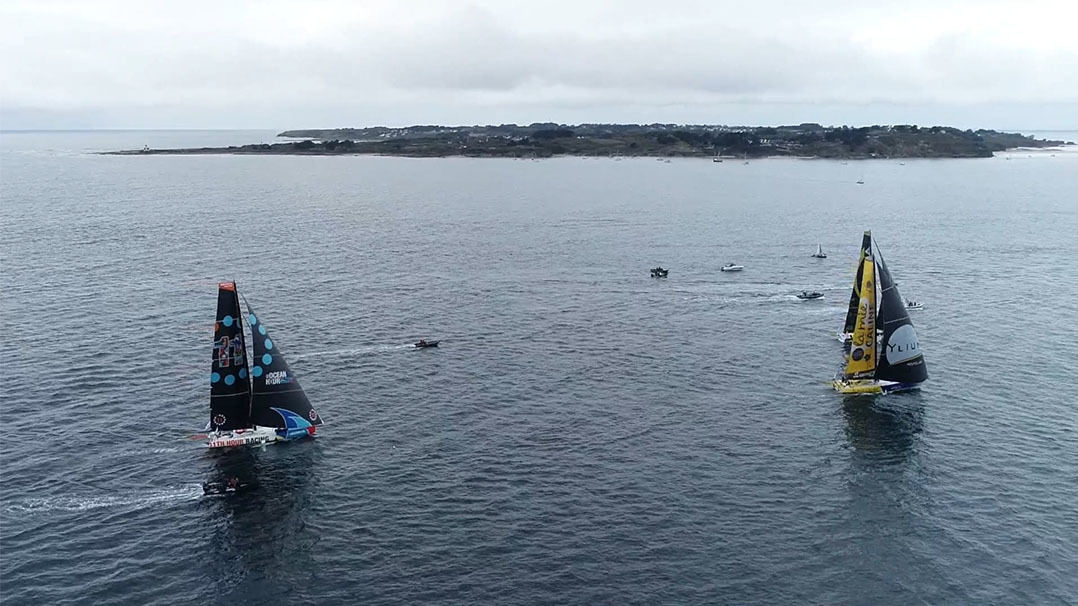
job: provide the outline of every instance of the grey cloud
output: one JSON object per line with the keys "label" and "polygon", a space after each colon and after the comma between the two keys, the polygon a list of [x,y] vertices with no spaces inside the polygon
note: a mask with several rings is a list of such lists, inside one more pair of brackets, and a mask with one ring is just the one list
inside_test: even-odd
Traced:
{"label": "grey cloud", "polygon": [[[545,3],[294,3],[174,4],[156,12],[140,4],[118,2],[96,12],[83,3],[9,3],[0,7],[0,50],[7,60],[0,64],[0,124],[13,127],[33,116],[84,116],[88,126],[125,126],[94,121],[130,118],[151,123],[155,114],[173,126],[253,126],[254,117],[290,127],[317,116],[325,125],[412,122],[529,121],[581,116],[590,121],[667,119],[671,116],[732,115],[730,122],[760,120],[759,108],[768,108],[772,123],[830,108],[875,106],[881,122],[915,121],[904,108],[1005,107],[1078,104],[1078,43],[1032,36],[1019,28],[1011,38],[1000,39],[1001,24],[978,24],[966,16],[999,11],[999,21],[1022,12],[1016,8],[951,2],[871,6],[856,2],[788,6],[780,3],[687,2],[661,6],[649,2],[575,3],[554,1]],[[939,13],[939,33],[915,29],[933,10]],[[1057,4],[1029,3],[1030,12]],[[900,10],[914,14],[902,22]]]}

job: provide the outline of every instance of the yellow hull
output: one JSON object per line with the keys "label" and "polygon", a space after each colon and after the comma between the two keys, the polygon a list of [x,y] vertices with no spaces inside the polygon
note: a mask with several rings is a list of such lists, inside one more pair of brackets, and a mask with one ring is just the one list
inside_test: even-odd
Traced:
{"label": "yellow hull", "polygon": [[882,383],[872,380],[852,380],[848,381],[838,380],[832,380],[832,387],[841,394],[883,394],[883,389]]}

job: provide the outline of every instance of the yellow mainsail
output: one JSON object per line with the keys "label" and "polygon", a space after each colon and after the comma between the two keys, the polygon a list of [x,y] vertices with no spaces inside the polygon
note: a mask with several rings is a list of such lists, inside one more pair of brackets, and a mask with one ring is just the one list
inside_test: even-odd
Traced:
{"label": "yellow mainsail", "polygon": [[862,277],[856,321],[852,337],[851,347],[844,373],[845,378],[871,378],[876,368],[876,295],[874,261],[870,255],[863,259]]}

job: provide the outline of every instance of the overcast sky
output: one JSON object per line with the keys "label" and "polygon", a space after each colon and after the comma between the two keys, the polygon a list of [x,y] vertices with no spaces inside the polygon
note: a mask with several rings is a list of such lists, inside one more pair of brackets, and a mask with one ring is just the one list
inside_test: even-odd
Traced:
{"label": "overcast sky", "polygon": [[815,1],[541,0],[529,1],[232,0],[159,2],[152,0],[0,0],[0,128],[291,128],[383,125],[560,122],[646,122],[778,124],[812,121],[827,124],[915,123],[1014,129],[1078,129],[1078,1],[819,0]]}

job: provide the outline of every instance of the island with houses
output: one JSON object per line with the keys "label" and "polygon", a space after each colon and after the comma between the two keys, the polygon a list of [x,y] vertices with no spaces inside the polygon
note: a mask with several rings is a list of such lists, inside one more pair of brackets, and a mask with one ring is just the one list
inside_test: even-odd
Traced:
{"label": "island with houses", "polygon": [[745,158],[784,157],[848,159],[896,158],[983,158],[1008,149],[1055,147],[1073,142],[1039,139],[1026,135],[984,129],[974,130],[942,126],[921,127],[916,125],[828,126],[812,123],[783,126],[743,126],[660,124],[579,124],[534,123],[524,126],[513,124],[465,126],[418,125],[414,126],[290,130],[279,133],[280,142],[223,147],[124,150],[104,153],[123,155],[146,154],[247,154],[344,155],[367,154],[423,158],[457,156],[480,157],[539,158],[570,156]]}

